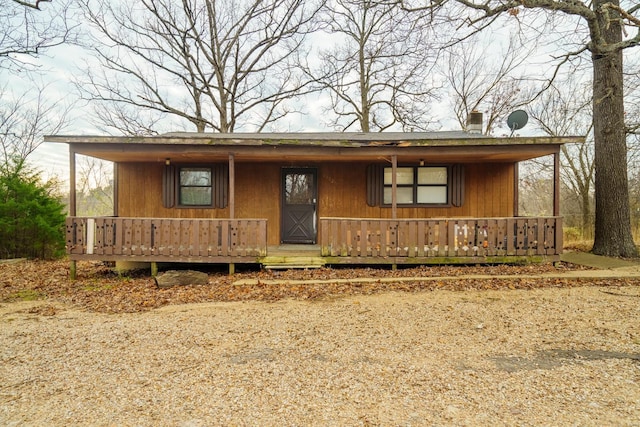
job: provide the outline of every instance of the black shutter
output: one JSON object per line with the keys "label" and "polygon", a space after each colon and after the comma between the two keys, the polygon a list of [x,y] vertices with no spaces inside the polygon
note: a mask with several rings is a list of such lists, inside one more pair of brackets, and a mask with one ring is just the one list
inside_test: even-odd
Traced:
{"label": "black shutter", "polygon": [[229,170],[227,164],[217,164],[213,166],[213,206],[217,208],[225,208],[228,204]]}
{"label": "black shutter", "polygon": [[464,203],[464,166],[461,164],[454,164],[451,168],[451,196],[452,194],[451,202],[453,206],[458,207],[462,206]]}
{"label": "black shutter", "polygon": [[383,189],[383,175],[382,171],[383,167],[381,164],[371,164],[367,166],[366,172],[366,176],[367,206],[379,206],[381,203],[381,197]]}
{"label": "black shutter", "polygon": [[165,165],[163,172],[162,183],[162,199],[163,207],[167,208],[171,208],[175,206],[176,198],[176,170],[175,166],[171,165]]}

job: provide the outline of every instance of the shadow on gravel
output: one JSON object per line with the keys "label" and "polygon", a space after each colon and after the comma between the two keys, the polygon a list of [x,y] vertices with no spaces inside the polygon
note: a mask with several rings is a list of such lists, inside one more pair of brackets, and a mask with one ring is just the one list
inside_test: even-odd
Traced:
{"label": "shadow on gravel", "polygon": [[498,369],[507,372],[514,372],[526,370],[543,369],[551,369],[568,364],[589,361],[620,359],[627,359],[640,361],[640,353],[630,353],[594,350],[561,350],[558,349],[539,352],[534,358],[527,358],[512,356],[501,356],[489,358],[496,364]]}

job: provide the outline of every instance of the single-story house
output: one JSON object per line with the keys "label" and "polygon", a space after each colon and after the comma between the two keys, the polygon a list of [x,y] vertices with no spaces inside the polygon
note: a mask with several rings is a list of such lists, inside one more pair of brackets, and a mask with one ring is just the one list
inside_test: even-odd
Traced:
{"label": "single-story house", "polygon": [[[68,144],[70,155],[70,213],[66,226],[66,247],[74,269],[76,260],[223,263],[232,267],[238,263],[256,263],[272,267],[333,264],[410,264],[489,263],[557,260],[562,250],[562,224],[559,215],[559,152],[562,144],[583,141],[583,137],[491,137],[476,133],[456,131],[415,133],[176,133],[153,136],[47,136],[45,141]],[[115,169],[115,197],[113,217],[76,217],[76,153],[113,162]],[[518,213],[518,164],[522,161],[548,155],[554,155],[553,216],[544,217],[521,217]]]}

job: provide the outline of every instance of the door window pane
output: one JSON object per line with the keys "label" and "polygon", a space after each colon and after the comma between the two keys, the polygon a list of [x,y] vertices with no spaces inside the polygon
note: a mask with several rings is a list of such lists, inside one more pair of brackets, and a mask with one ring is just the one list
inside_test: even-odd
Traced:
{"label": "door window pane", "polygon": [[310,204],[314,203],[314,190],[315,186],[314,181],[314,175],[311,173],[288,173],[285,178],[285,203],[290,204]]}

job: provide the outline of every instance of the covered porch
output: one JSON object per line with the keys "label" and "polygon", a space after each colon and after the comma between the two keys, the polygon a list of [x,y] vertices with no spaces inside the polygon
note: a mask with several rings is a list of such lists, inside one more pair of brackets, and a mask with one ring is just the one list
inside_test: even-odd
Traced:
{"label": "covered porch", "polygon": [[[396,265],[490,263],[555,262],[562,252],[562,222],[560,216],[560,145],[581,140],[577,137],[521,137],[497,138],[456,131],[433,133],[332,134],[171,134],[147,137],[51,136],[47,140],[69,144],[70,160],[70,203],[66,231],[66,244],[73,276],[77,260],[128,261],[154,263],[197,263],[228,264],[232,273],[236,264],[256,264],[268,268],[304,268],[343,264]],[[76,215],[76,158],[77,154],[114,162],[114,216],[96,217]],[[554,156],[550,196],[552,203],[549,216],[523,217],[518,214],[518,164],[522,161],[543,156]],[[182,197],[183,193],[205,195],[196,202]],[[181,175],[205,179],[198,185]],[[282,244],[298,243],[292,250]]]}
{"label": "covered porch", "polygon": [[306,268],[344,264],[377,264],[384,265],[419,264],[549,262],[557,261],[562,251],[562,222],[560,217],[465,218],[419,219],[321,218],[317,245],[267,246],[267,219],[174,219],[170,218],[68,217],[66,225],[66,242],[67,252],[71,261],[84,260],[193,263],[229,264],[231,273],[234,265],[239,263],[258,264],[271,268]]}

